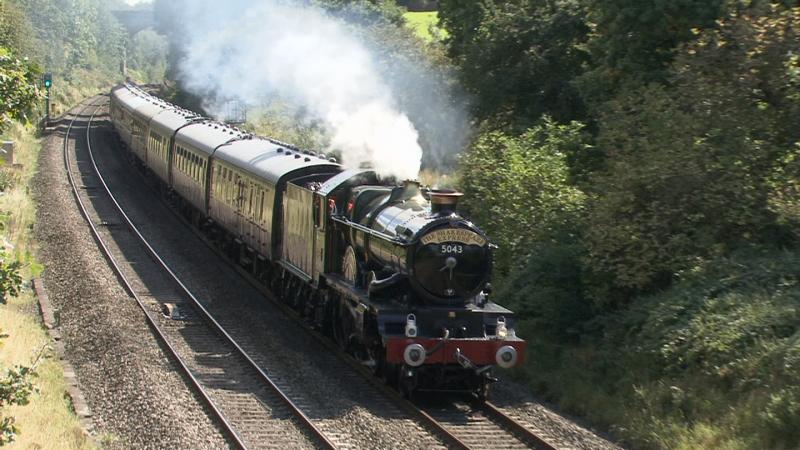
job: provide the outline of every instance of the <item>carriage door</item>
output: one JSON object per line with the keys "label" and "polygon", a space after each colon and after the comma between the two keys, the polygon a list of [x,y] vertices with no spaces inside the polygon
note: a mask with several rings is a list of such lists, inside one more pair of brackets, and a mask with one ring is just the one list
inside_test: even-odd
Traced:
{"label": "carriage door", "polygon": [[313,199],[314,235],[314,243],[313,270],[312,277],[315,283],[319,278],[320,274],[325,271],[324,263],[325,259],[325,235],[326,235],[327,201],[325,197],[315,192]]}
{"label": "carriage door", "polygon": [[245,207],[247,220],[245,240],[250,247],[254,249],[258,248],[256,243],[257,235],[257,230],[255,218],[256,214],[256,207],[258,190],[256,184],[250,179],[246,179],[247,187],[247,194],[245,200],[246,204]]}
{"label": "carriage door", "polygon": [[235,206],[236,213],[236,219],[237,223],[236,227],[239,237],[245,237],[247,218],[245,217],[246,199],[246,190],[245,180],[236,172],[234,172],[235,199],[236,207]]}

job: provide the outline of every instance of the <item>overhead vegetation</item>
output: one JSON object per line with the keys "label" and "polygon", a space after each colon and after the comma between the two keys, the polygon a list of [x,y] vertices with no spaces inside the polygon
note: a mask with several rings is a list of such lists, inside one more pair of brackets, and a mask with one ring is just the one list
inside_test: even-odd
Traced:
{"label": "overhead vegetation", "polygon": [[40,94],[37,86],[41,72],[39,68],[25,60],[21,60],[6,48],[0,47],[0,99],[0,132],[7,128],[14,120],[23,121],[27,120]]}
{"label": "overhead vegetation", "polygon": [[461,68],[461,81],[475,99],[473,111],[476,117],[493,125],[508,126],[533,124],[544,113],[562,122],[582,117],[583,106],[576,89],[571,82],[580,74],[588,60],[588,54],[585,49],[589,28],[586,22],[586,7],[579,0],[558,0],[542,2],[519,1],[497,2],[467,2],[459,0],[442,0],[440,6],[439,18],[448,35],[446,39],[448,53]]}

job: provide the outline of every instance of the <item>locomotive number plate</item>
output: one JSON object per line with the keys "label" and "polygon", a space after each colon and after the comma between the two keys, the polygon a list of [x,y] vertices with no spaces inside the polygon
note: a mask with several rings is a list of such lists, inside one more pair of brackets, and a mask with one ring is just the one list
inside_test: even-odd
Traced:
{"label": "locomotive number plate", "polygon": [[435,244],[439,244],[447,242],[455,242],[467,245],[475,245],[482,246],[486,245],[487,240],[475,232],[468,230],[451,228],[449,229],[442,229],[434,231],[422,237],[421,241],[423,245]]}

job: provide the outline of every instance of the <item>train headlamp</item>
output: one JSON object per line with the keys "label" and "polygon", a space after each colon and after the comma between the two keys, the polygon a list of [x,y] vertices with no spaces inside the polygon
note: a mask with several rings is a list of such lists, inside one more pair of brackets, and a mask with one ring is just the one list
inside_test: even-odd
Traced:
{"label": "train headlamp", "polygon": [[502,317],[498,317],[496,327],[496,335],[497,339],[505,339],[508,335],[508,330],[506,324],[505,318],[501,316]]}
{"label": "train headlamp", "polygon": [[418,332],[416,324],[416,319],[414,314],[408,314],[405,329],[405,335],[408,337],[417,337]]}
{"label": "train headlamp", "polygon": [[515,348],[511,346],[503,346],[497,351],[496,356],[496,361],[499,366],[503,368],[511,368],[516,364],[518,356],[517,352]]}
{"label": "train headlamp", "polygon": [[426,352],[423,346],[415,343],[407,346],[404,351],[404,360],[406,364],[412,367],[417,367],[423,364],[425,360],[426,356]]}

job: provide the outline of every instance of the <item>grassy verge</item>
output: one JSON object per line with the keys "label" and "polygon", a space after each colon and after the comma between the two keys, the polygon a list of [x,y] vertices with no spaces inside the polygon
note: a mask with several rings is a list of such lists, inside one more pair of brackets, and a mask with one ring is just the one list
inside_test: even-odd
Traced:
{"label": "grassy verge", "polygon": [[26,283],[20,295],[10,299],[6,305],[0,305],[0,331],[8,337],[0,341],[0,372],[15,365],[30,366],[43,351],[45,356],[39,364],[34,384],[38,391],[32,395],[28,405],[10,407],[3,413],[14,417],[20,433],[9,448],[64,449],[90,449],[94,445],[83,433],[66,395],[62,369],[49,350],[50,339],[38,320],[36,300],[30,286],[29,280],[41,272],[41,267],[35,262],[32,235],[32,226],[35,216],[35,205],[29,195],[29,183],[35,171],[40,141],[35,138],[32,131],[16,124],[3,138],[15,141],[16,162],[23,166],[17,170],[6,166],[0,169],[12,183],[0,196],[0,213],[3,219],[2,235],[8,253],[23,263],[22,275]]}
{"label": "grassy verge", "polygon": [[415,31],[418,36],[428,42],[437,41],[445,39],[448,35],[446,31],[438,26],[438,14],[435,10],[431,12],[408,12],[404,14],[407,26]]}

